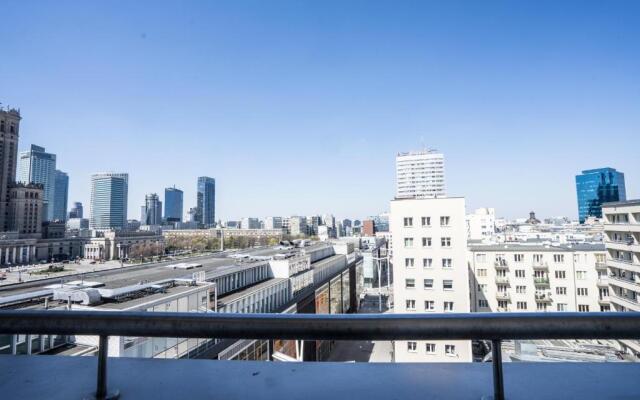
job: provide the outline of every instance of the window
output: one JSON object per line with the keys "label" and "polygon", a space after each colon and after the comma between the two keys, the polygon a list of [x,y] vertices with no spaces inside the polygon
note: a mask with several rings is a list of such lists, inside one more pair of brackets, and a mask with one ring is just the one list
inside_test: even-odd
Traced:
{"label": "window", "polygon": [[449,312],[453,311],[454,307],[454,303],[453,302],[445,301],[444,304],[444,310],[445,312]]}
{"label": "window", "polygon": [[516,279],[517,278],[525,278],[525,270],[515,270]]}
{"label": "window", "polygon": [[488,308],[489,306],[488,301],[483,299],[479,299],[481,300],[478,300],[478,306],[481,308]]}
{"label": "window", "polygon": [[567,291],[567,288],[565,287],[556,287],[556,294],[559,295],[566,295]]}
{"label": "window", "polygon": [[443,280],[443,289],[446,290],[452,290],[453,288],[453,280]]}
{"label": "window", "polygon": [[411,341],[409,342],[407,342],[407,351],[410,352],[416,352],[417,350],[417,342]]}
{"label": "window", "polygon": [[562,254],[554,254],[553,258],[555,263],[563,263],[564,261],[564,255]]}
{"label": "window", "polygon": [[451,245],[451,238],[449,237],[442,237],[441,240],[441,246],[444,247],[450,247]]}
{"label": "window", "polygon": [[422,217],[421,219],[422,225],[423,227],[427,227],[431,225],[431,218],[429,217]]}
{"label": "window", "polygon": [[555,278],[560,279],[566,279],[566,272],[561,270],[557,270],[559,271],[555,271]]}
{"label": "window", "polygon": [[566,311],[567,309],[567,304],[563,303],[557,303],[557,311]]}
{"label": "window", "polygon": [[436,344],[434,343],[426,343],[425,346],[425,350],[427,354],[435,354],[436,348]]}
{"label": "window", "polygon": [[434,280],[432,279],[424,279],[424,289],[433,289]]}
{"label": "window", "polygon": [[406,310],[415,311],[415,300],[411,299],[407,299],[409,300],[406,300]]}
{"label": "window", "polygon": [[577,295],[580,296],[587,296],[588,294],[588,289],[586,288],[577,288]]}
{"label": "window", "polygon": [[415,287],[415,279],[405,279],[405,288],[408,289],[414,289]]}
{"label": "window", "polygon": [[441,216],[440,219],[440,226],[449,226],[450,221],[450,217],[448,216]]}
{"label": "window", "polygon": [[407,248],[413,247],[413,238],[404,238],[404,246]]}
{"label": "window", "polygon": [[423,237],[422,240],[422,246],[425,247],[430,247],[432,243],[432,241],[430,237]]}
{"label": "window", "polygon": [[537,303],[537,308],[536,306],[537,311],[547,311],[547,304],[545,303]]}
{"label": "window", "polygon": [[517,309],[520,310],[527,310],[527,303],[522,301],[518,301],[517,304]]}
{"label": "window", "polygon": [[526,286],[516,286],[516,293],[521,294],[525,294],[526,292]]}
{"label": "window", "polygon": [[431,268],[432,266],[432,259],[430,258],[424,258],[423,261],[423,268]]}
{"label": "window", "polygon": [[482,293],[486,293],[487,291],[487,284],[478,284],[478,291]]}
{"label": "window", "polygon": [[522,262],[524,259],[524,254],[514,254],[514,261],[517,262]]}
{"label": "window", "polygon": [[578,311],[581,312],[589,312],[589,305],[578,305]]}
{"label": "window", "polygon": [[405,267],[408,268],[413,268],[414,266],[414,259],[412,258],[405,258]]}
{"label": "window", "polygon": [[442,259],[442,267],[445,268],[452,268],[452,259],[448,258],[444,258],[446,259]]}
{"label": "window", "polygon": [[477,253],[476,256],[476,261],[482,263],[486,262],[486,254],[482,253]]}
{"label": "window", "polygon": [[480,277],[486,277],[487,275],[487,269],[478,269],[476,272],[477,276]]}
{"label": "window", "polygon": [[534,262],[538,264],[542,262],[543,260],[543,255],[541,254],[534,254],[533,256]]}
{"label": "window", "polygon": [[581,280],[587,279],[586,278],[587,271],[576,271],[576,279]]}
{"label": "window", "polygon": [[445,345],[445,354],[448,356],[455,356],[456,354],[456,352],[455,345]]}
{"label": "window", "polygon": [[425,311],[434,311],[435,309],[435,302],[432,300],[426,300],[425,299],[424,304]]}
{"label": "window", "polygon": [[404,227],[412,227],[413,225],[413,218],[409,217],[405,217],[404,220]]}

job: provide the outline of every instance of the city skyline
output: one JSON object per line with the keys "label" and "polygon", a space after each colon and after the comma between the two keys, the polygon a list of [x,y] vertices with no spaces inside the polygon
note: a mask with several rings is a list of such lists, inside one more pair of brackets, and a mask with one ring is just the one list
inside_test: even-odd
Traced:
{"label": "city skyline", "polygon": [[[626,174],[628,199],[640,197],[637,172],[640,162],[631,144],[608,152],[604,142],[636,144],[640,117],[637,112],[640,59],[637,40],[640,28],[634,23],[635,3],[606,9],[596,3],[561,3],[542,13],[533,5],[485,5],[461,16],[452,5],[419,5],[410,8],[380,5],[361,13],[355,5],[342,5],[339,11],[330,5],[289,6],[284,14],[280,6],[200,5],[187,9],[128,5],[128,18],[100,4],[60,6],[7,4],[3,11],[13,23],[0,27],[7,49],[16,62],[2,66],[6,81],[0,102],[23,109],[20,152],[37,143],[58,156],[58,168],[69,174],[69,200],[89,204],[90,174],[105,170],[129,172],[129,216],[137,215],[145,195],[175,184],[184,191],[185,212],[197,202],[193,181],[200,175],[216,178],[216,219],[239,219],[247,216],[332,214],[344,217],[363,217],[384,212],[394,193],[394,158],[396,153],[428,147],[439,149],[447,159],[447,194],[467,198],[467,213],[478,207],[495,207],[498,217],[525,217],[531,209],[542,217],[560,215],[578,219],[574,176],[586,169],[612,167]],[[231,23],[238,33],[232,37],[224,36]],[[81,21],[82,37],[70,21]],[[41,55],[49,58],[49,66],[36,61]],[[142,26],[136,16],[151,14]],[[189,34],[180,29],[186,24],[194,28]],[[363,172],[355,179],[354,168]]]}

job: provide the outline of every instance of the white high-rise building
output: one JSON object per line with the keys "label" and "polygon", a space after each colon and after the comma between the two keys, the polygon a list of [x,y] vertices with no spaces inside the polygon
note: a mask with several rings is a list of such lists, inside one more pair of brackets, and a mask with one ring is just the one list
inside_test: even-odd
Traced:
{"label": "white high-rise building", "polygon": [[90,227],[93,229],[124,229],[127,221],[128,187],[128,173],[108,173],[98,173],[91,175],[91,202]]}
{"label": "white high-rise building", "polygon": [[415,152],[399,153],[396,157],[396,198],[427,198],[442,197],[446,196],[445,185],[444,155],[434,150],[424,150]]}
{"label": "white high-rise building", "polygon": [[466,215],[468,239],[471,240],[480,240],[489,239],[494,235],[496,230],[495,217],[495,209],[491,208],[478,208],[473,213]]}
{"label": "white high-rise building", "polygon": [[[392,238],[393,278],[395,313],[466,313],[470,312],[469,276],[466,259],[467,247],[464,198],[435,198],[431,199],[396,199],[391,202],[390,227]],[[410,341],[395,341],[395,361],[400,362],[472,362],[471,342],[462,340],[444,340]]]}

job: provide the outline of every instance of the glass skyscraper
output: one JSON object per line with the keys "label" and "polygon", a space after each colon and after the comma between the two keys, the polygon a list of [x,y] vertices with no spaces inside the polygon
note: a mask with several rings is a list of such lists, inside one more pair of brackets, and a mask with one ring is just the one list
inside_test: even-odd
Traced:
{"label": "glass skyscraper", "polygon": [[67,174],[59,170],[55,170],[55,189],[54,193],[53,214],[53,220],[66,221],[67,217],[68,195],[69,179]]}
{"label": "glass skyscraper", "polygon": [[91,176],[90,228],[95,229],[124,229],[127,219],[128,193],[128,173],[98,173]]}
{"label": "glass skyscraper", "polygon": [[626,194],[624,174],[612,168],[599,168],[601,169],[584,170],[581,174],[576,176],[576,187],[578,204],[579,222],[584,223],[587,218],[591,216],[601,218],[602,216],[602,204],[607,202],[622,201],[626,201]]}
{"label": "glass skyscraper", "polygon": [[46,152],[44,147],[35,145],[31,145],[30,150],[20,153],[18,163],[17,181],[25,184],[34,183],[42,184],[44,187],[44,204],[43,221],[50,221],[54,219],[55,183],[56,159],[56,155],[51,153]]}
{"label": "glass skyscraper", "polygon": [[206,228],[215,226],[215,179],[208,177],[199,177],[197,187],[197,220],[202,226]]}
{"label": "glass skyscraper", "polygon": [[165,209],[165,219],[169,222],[181,222],[183,215],[183,191],[174,187],[165,188],[165,201],[164,205]]}

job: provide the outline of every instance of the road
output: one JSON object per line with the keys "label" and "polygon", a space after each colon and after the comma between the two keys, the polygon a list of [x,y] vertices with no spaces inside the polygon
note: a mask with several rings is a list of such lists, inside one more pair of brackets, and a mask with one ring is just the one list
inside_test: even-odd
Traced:
{"label": "road", "polygon": [[[390,341],[374,341],[358,340],[356,341],[337,341],[334,348],[326,361],[343,362],[392,362],[392,345]],[[368,314],[379,313],[378,299],[377,295],[368,295],[358,313]],[[391,312],[384,307],[385,300],[383,297],[383,312]]]}

